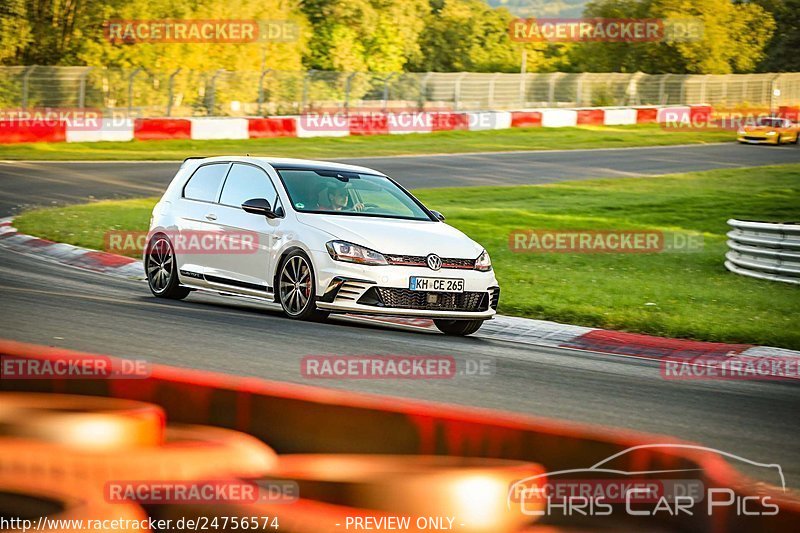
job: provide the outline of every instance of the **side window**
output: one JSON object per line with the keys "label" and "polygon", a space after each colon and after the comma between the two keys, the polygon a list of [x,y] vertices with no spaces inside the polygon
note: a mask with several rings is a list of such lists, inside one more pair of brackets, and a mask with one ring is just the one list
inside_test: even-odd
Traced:
{"label": "side window", "polygon": [[198,168],[185,186],[183,193],[184,197],[188,199],[215,202],[217,193],[219,189],[220,184],[224,178],[229,167],[229,163],[206,164]]}
{"label": "side window", "polygon": [[261,169],[251,165],[243,164],[234,164],[224,184],[220,203],[228,206],[239,207],[247,200],[257,198],[265,198],[274,209],[276,205],[276,191],[268,175]]}

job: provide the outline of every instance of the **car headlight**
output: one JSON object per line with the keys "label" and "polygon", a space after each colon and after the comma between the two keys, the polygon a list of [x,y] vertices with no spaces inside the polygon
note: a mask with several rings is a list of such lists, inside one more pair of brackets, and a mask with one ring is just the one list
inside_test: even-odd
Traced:
{"label": "car headlight", "polygon": [[777,134],[777,132],[773,131],[771,131],[766,133],[767,136],[773,136]]}
{"label": "car headlight", "polygon": [[746,133],[747,132],[743,129],[739,129],[737,132],[738,135],[745,135]]}
{"label": "car headlight", "polygon": [[327,250],[332,259],[340,261],[369,265],[387,265],[388,263],[382,254],[370,249],[344,241],[331,241],[326,244]]}
{"label": "car headlight", "polygon": [[491,261],[488,252],[484,250],[481,254],[477,259],[475,263],[475,269],[479,271],[490,271],[492,268]]}

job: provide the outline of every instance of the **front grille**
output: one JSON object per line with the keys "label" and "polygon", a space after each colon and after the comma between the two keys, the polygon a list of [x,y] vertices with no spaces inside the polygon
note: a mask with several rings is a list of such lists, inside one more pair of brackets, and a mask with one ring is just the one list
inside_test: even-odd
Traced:
{"label": "front grille", "polygon": [[[359,299],[358,304],[377,306],[381,307],[411,309],[452,311],[487,311],[490,302],[488,292],[472,292],[456,293],[413,291],[408,289],[396,288],[372,287]],[[429,294],[436,295],[436,302],[431,302],[428,298]]]}
{"label": "front grille", "polygon": [[[386,258],[389,264],[408,266],[418,266],[427,267],[426,256],[396,255],[387,255]],[[461,269],[474,269],[476,259],[448,258],[442,258],[442,268]]]}
{"label": "front grille", "polygon": [[765,137],[748,136],[744,136],[745,141],[746,140],[761,141],[766,140]]}

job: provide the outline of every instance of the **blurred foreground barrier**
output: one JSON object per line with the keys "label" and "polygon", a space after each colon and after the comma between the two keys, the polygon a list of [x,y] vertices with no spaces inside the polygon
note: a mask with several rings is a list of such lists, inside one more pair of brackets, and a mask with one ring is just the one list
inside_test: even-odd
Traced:
{"label": "blurred foreground barrier", "polygon": [[730,219],[727,223],[734,229],[727,233],[729,250],[726,254],[725,266],[729,271],[751,277],[800,285],[800,223],[771,223]]}
{"label": "blurred foreground barrier", "polygon": [[[163,409],[170,424],[217,426],[218,431],[251,439],[244,447],[213,459],[195,460],[194,478],[228,474],[250,480],[293,480],[299,484],[299,499],[289,504],[270,501],[248,505],[142,505],[150,516],[251,517],[262,514],[281,517],[280,531],[311,533],[346,530],[345,524],[358,518],[374,520],[426,514],[420,518],[435,518],[465,508],[454,530],[510,533],[537,519],[542,526],[590,528],[604,527],[616,530],[789,531],[800,529],[800,501],[780,489],[743,477],[717,453],[664,437],[483,410],[368,395],[155,365],[147,378],[131,379],[78,378],[0,379],[4,391],[105,396],[155,404]],[[572,514],[527,515],[527,523],[518,516],[526,499],[516,499],[516,487],[529,488],[544,479],[555,481],[560,471],[580,472],[579,478],[599,477],[598,486],[615,473],[632,474],[659,482],[672,475],[690,479],[705,489],[723,491],[724,501],[706,513],[706,499],[691,513],[653,513],[654,502],[637,503],[639,514],[627,513],[626,502],[616,503],[610,516]],[[19,469],[20,480],[42,477],[69,479],[58,471],[59,460],[53,456],[52,443],[34,443],[43,448],[33,450],[30,439],[0,438],[0,472]],[[92,355],[0,340],[0,355],[40,361]],[[131,464],[116,472],[152,479],[152,467],[165,468],[159,479],[181,475],[171,463],[183,460],[177,452],[167,460],[154,456],[151,462],[132,464],[134,455],[121,453],[115,458]],[[258,450],[257,438],[279,454],[261,471],[243,450]],[[507,509],[499,511],[497,488],[507,488]],[[201,454],[213,439],[206,439],[195,452],[187,445],[184,452]],[[83,465],[76,472],[99,474],[103,469]],[[436,528],[415,525],[402,531],[432,531]],[[25,465],[41,464],[49,456],[45,468],[25,471]],[[393,530],[385,524],[372,530]],[[168,427],[165,448],[171,446]]]}

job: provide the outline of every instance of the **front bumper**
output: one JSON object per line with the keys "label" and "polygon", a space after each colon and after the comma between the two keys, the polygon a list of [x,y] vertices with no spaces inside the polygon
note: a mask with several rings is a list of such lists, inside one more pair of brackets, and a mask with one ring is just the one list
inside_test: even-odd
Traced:
{"label": "front bumper", "polygon": [[[454,319],[489,319],[495,314],[499,297],[499,288],[493,271],[481,272],[469,269],[443,269],[436,271],[423,267],[395,265],[375,266],[366,266],[335,261],[325,252],[315,252],[313,258],[317,278],[318,296],[317,308],[339,313],[360,313],[374,315]],[[409,291],[409,279],[412,276],[464,279],[464,293],[450,293]]]}
{"label": "front bumper", "polygon": [[742,143],[755,144],[778,144],[780,136],[776,135],[767,137],[768,136],[748,135],[737,135],[737,140]]}

